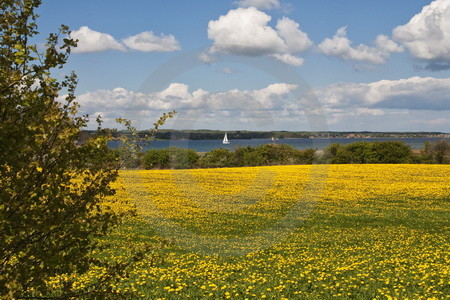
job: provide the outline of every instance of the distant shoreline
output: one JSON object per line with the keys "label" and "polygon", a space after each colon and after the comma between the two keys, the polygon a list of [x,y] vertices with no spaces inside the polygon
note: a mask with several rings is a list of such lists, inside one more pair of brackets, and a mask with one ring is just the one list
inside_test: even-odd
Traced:
{"label": "distant shoreline", "polygon": [[[450,138],[450,133],[438,132],[381,132],[359,131],[256,131],[236,130],[232,131],[216,130],[184,130],[162,129],[152,136],[152,140],[222,140],[226,132],[229,140],[264,139],[276,139],[280,140],[284,139],[288,140],[293,139],[359,139],[382,138],[393,138],[397,139],[410,138]],[[130,134],[129,132],[123,131],[113,132],[113,138],[118,139],[120,136]],[[82,135],[92,135],[97,132],[90,130],[82,131]],[[138,135],[145,137],[149,135],[150,131],[139,131]]]}

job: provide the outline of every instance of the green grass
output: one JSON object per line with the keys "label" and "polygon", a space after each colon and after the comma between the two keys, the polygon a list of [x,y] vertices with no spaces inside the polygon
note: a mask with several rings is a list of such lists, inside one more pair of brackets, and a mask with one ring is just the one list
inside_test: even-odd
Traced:
{"label": "green grass", "polygon": [[[243,250],[241,255],[227,256],[228,239],[234,238],[245,247],[244,239],[260,229],[273,225],[275,219],[283,217],[291,207],[291,199],[300,199],[295,192],[302,183],[299,172],[306,174],[306,166],[269,168],[278,174],[274,179],[278,187],[268,191],[266,198],[252,208],[230,211],[208,211],[208,205],[214,205],[218,201],[233,201],[217,197],[203,198],[203,206],[195,207],[195,201],[183,198],[185,194],[177,192],[178,185],[168,187],[171,176],[168,171],[158,171],[139,174],[134,171],[124,172],[130,186],[136,189],[134,202],[141,205],[153,198],[171,220],[196,236],[199,245],[217,241],[221,256],[212,251],[196,252],[181,247],[176,240],[177,236],[160,236],[158,229],[165,224],[151,219],[153,210],[140,206],[142,217],[131,218],[104,241],[114,245],[113,250],[103,254],[105,258],[115,261],[128,261],[133,249],[142,249],[147,243],[156,246],[144,260],[133,265],[130,276],[113,287],[119,292],[133,292],[126,298],[164,299],[326,299],[450,299],[450,190],[448,184],[450,168],[438,166],[395,166],[387,165],[355,166],[332,166],[328,174],[326,189],[314,209],[293,233],[284,238],[275,236],[269,246],[252,252]],[[217,187],[236,188],[251,183],[251,174],[259,169],[244,168],[223,170],[191,171],[214,196]],[[186,191],[195,192],[195,187],[181,186]],[[261,240],[251,240],[257,245]],[[286,186],[286,193],[279,190]]]}
{"label": "green grass", "polygon": [[[389,210],[376,204],[386,204],[386,199],[374,199],[371,204],[371,211],[376,211],[377,215],[366,215],[367,207],[353,207],[351,211],[338,209],[333,216],[327,216],[318,209],[290,238],[267,249],[241,257],[229,257],[207,256],[190,252],[171,245],[157,251],[160,258],[156,265],[144,261],[135,267],[132,278],[123,282],[120,290],[130,290],[134,287],[138,291],[135,296],[150,299],[204,299],[248,298],[253,299],[270,298],[283,299],[386,299],[390,297],[400,299],[444,299],[450,295],[450,277],[448,263],[450,259],[449,245],[450,241],[448,202],[442,201],[442,210],[435,209],[424,212],[423,207],[416,211],[411,207],[393,206]],[[137,219],[124,224],[111,240],[120,245],[135,245],[156,242],[155,232],[145,220]]]}

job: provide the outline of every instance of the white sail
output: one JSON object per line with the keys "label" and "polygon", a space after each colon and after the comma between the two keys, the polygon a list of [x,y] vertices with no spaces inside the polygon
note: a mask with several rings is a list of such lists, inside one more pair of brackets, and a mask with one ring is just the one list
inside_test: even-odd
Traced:
{"label": "white sail", "polygon": [[226,132],[223,140],[223,144],[228,144],[231,142],[229,142],[227,137],[227,133]]}

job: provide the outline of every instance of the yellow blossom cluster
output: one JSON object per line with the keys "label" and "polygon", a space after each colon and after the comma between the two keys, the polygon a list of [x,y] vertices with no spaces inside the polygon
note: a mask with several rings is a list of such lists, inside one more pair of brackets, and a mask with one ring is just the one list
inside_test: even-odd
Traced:
{"label": "yellow blossom cluster", "polygon": [[156,250],[151,256],[135,265],[131,277],[114,286],[117,291],[133,291],[137,297],[149,299],[360,299],[448,299],[450,290],[450,165],[309,165],[305,166],[286,166],[187,170],[138,170],[122,171],[118,189],[124,188],[119,196],[136,205],[138,217],[129,220],[110,238],[117,243],[117,248],[106,256],[109,260],[125,261],[130,248],[161,241],[161,237],[173,242],[167,246]]}

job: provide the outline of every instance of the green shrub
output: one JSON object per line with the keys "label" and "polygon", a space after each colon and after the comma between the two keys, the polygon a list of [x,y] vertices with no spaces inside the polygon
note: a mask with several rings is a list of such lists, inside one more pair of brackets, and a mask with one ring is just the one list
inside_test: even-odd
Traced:
{"label": "green shrub", "polygon": [[343,146],[339,144],[333,144],[328,146],[324,151],[323,161],[326,163],[337,164],[348,164],[352,163],[356,164],[375,163],[409,163],[413,162],[412,152],[411,147],[401,142],[397,141],[369,142],[365,141],[360,141]]}
{"label": "green shrub", "polygon": [[198,165],[203,168],[213,168],[228,167],[235,166],[234,154],[227,149],[221,148],[219,149],[215,149],[207,153],[198,160]]}
{"label": "green shrub", "polygon": [[411,147],[401,142],[397,141],[386,141],[384,142],[377,142],[370,144],[370,149],[366,153],[366,163],[396,164],[403,163],[410,163],[413,161],[412,156],[412,152]]}
{"label": "green shrub", "polygon": [[333,143],[325,148],[322,160],[324,163],[333,164],[347,164],[351,163],[355,160],[354,155],[347,147],[342,145],[338,143]]}
{"label": "green shrub", "polygon": [[142,164],[143,168],[148,169],[166,169],[170,167],[170,158],[168,149],[151,149],[147,151],[146,151],[142,158]]}
{"label": "green shrub", "polygon": [[201,156],[194,151],[195,150],[173,147],[173,146],[168,149],[168,151],[170,167],[174,169],[186,169],[193,168],[197,166],[197,163],[200,157]]}
{"label": "green shrub", "polygon": [[296,153],[295,151],[293,159],[293,164],[313,164],[317,157],[316,156],[316,150],[311,148],[301,151],[303,150],[296,150]]}
{"label": "green shrub", "polygon": [[254,147],[249,146],[237,149],[233,152],[234,158],[234,166],[253,166],[276,165],[301,164],[312,164],[316,157],[315,153],[315,149],[299,150],[293,148],[292,146],[284,144],[267,144]]}
{"label": "green shrub", "polygon": [[256,148],[249,146],[245,147],[244,147],[236,149],[232,154],[233,158],[233,162],[232,166],[240,167],[249,166],[262,166],[267,164],[267,160],[266,159],[262,154],[260,148],[256,147]]}
{"label": "green shrub", "polygon": [[437,163],[439,164],[448,163],[450,160],[448,156],[450,153],[450,141],[442,139],[431,143],[429,142],[425,142],[424,146],[421,150],[420,154],[417,158],[419,162],[424,163]]}
{"label": "green shrub", "polygon": [[170,147],[167,149],[151,149],[145,152],[145,153],[142,157],[142,164],[143,168],[148,169],[185,169],[197,167],[197,163],[200,157],[194,150],[174,147]]}

